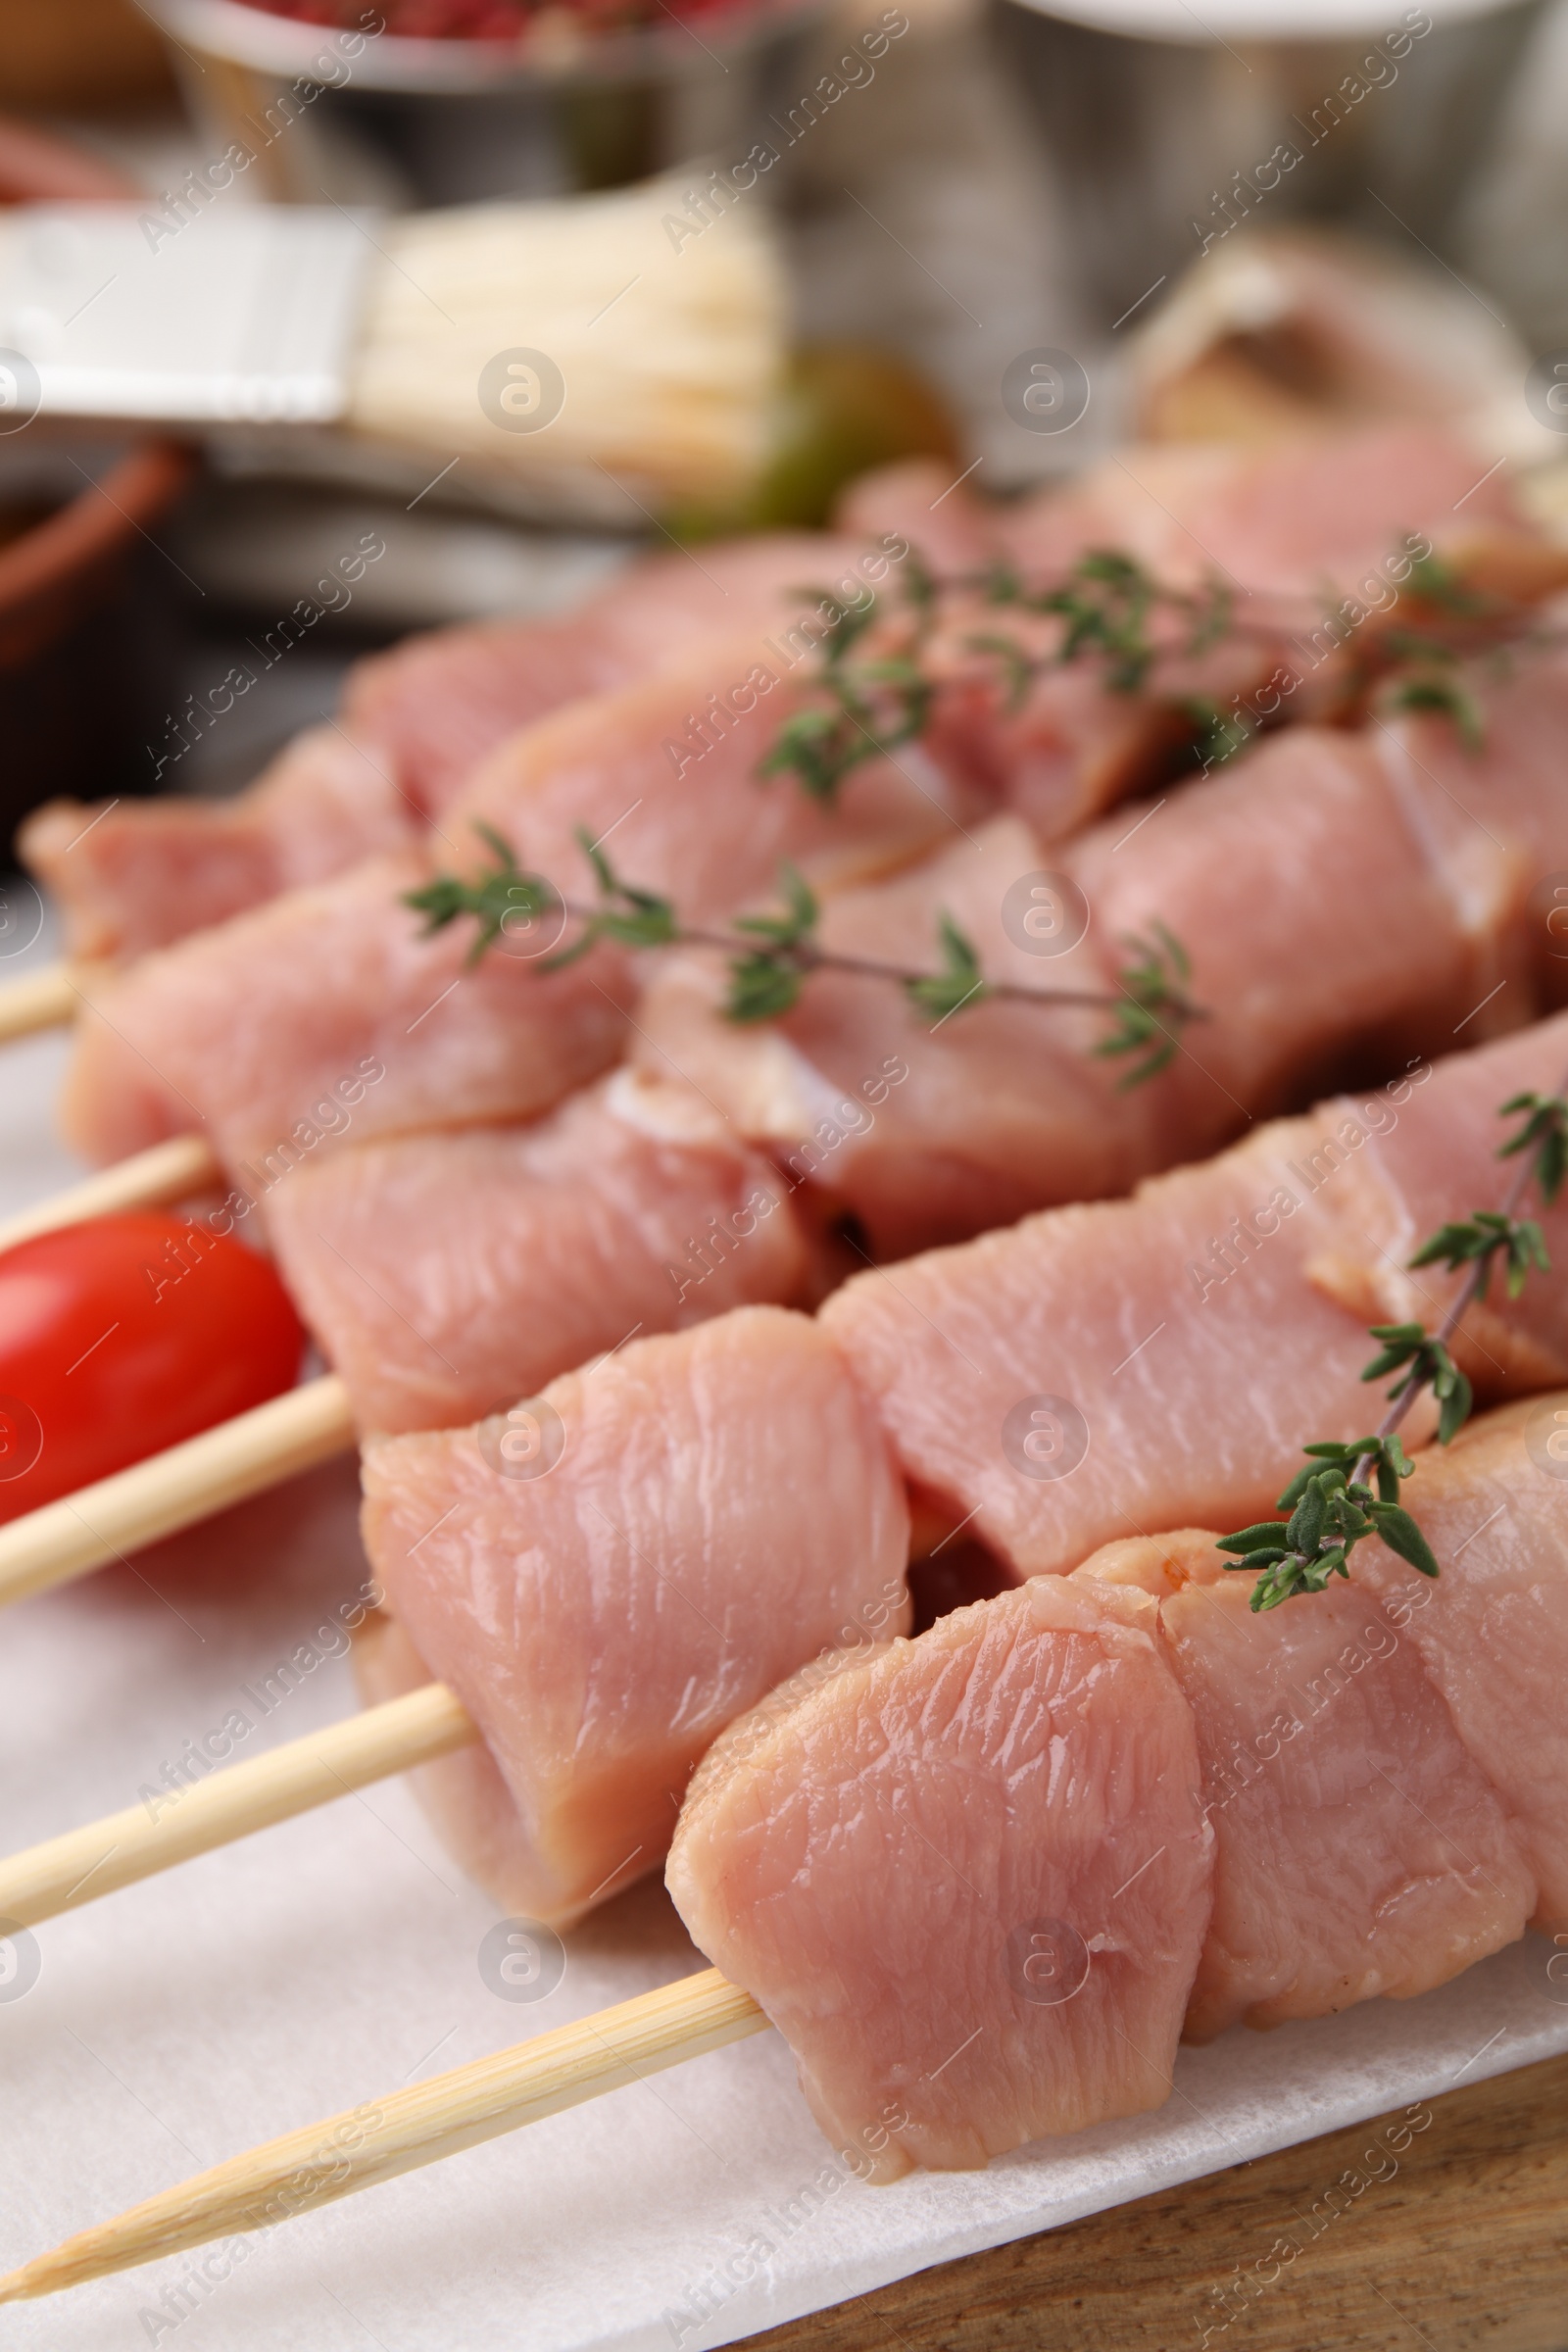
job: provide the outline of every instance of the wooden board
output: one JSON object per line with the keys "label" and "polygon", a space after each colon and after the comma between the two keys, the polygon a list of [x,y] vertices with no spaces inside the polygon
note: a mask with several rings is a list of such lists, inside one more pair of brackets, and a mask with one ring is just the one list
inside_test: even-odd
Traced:
{"label": "wooden board", "polygon": [[1431,2121],[1412,2131],[1402,2111],[1061,2229],[915,2276],[854,2303],[747,2340],[750,2352],[1563,2352],[1568,2345],[1568,2056],[1448,2093],[1421,2110]]}

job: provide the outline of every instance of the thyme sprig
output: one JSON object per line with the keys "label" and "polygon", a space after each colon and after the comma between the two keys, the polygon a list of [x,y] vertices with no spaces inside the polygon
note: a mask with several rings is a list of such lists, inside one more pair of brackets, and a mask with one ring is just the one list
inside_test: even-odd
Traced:
{"label": "thyme sprig", "polygon": [[1521,1130],[1499,1149],[1498,1158],[1522,1157],[1501,1210],[1482,1210],[1443,1225],[1408,1260],[1412,1268],[1439,1262],[1470,1270],[1434,1333],[1418,1322],[1371,1326],[1381,1349],[1361,1373],[1364,1382],[1395,1375],[1388,1411],[1376,1431],[1362,1440],[1307,1445],[1308,1461],[1279,1497],[1276,1508],[1291,1513],[1288,1521],[1265,1520],[1218,1540],[1218,1549],[1239,1554],[1227,1567],[1258,1572],[1250,1603],[1255,1612],[1326,1588],[1332,1577],[1349,1578],[1348,1557],[1356,1543],[1374,1535],[1427,1577],[1438,1577],[1440,1564],[1414,1518],[1398,1501],[1399,1483],[1414,1471],[1396,1433],[1418,1396],[1429,1389],[1439,1405],[1438,1443],[1448,1445],[1469,1417],[1473,1403],[1472,1385],[1452,1359],[1449,1345],[1469,1305],[1485,1297],[1494,1261],[1502,1260],[1509,1298],[1517,1297],[1532,1270],[1549,1271],[1549,1259],[1540,1222],[1519,1213],[1532,1183],[1546,1207],[1556,1201],[1568,1170],[1568,1076],[1553,1097],[1524,1092],[1500,1106],[1499,1117],[1521,1116]]}
{"label": "thyme sprig", "polygon": [[625,882],[583,827],[576,834],[599,887],[598,903],[586,906],[564,898],[547,878],[519,867],[509,844],[492,826],[474,825],[493,862],[472,881],[444,873],[403,899],[425,918],[424,937],[467,917],[477,926],[466,962],[470,968],[517,917],[525,925],[555,913],[581,926],[570,944],[537,958],[540,972],[560,971],[606,939],[633,950],[686,944],[717,948],[730,956],[723,1015],[741,1025],[779,1019],[796,1006],[805,980],[820,969],[896,982],[915,1008],[933,1017],[934,1025],[987,1000],[1101,1010],[1110,1015],[1111,1030],[1090,1050],[1096,1054],[1143,1056],[1120,1080],[1121,1089],[1142,1083],[1169,1065],[1186,1024],[1207,1016],[1185,993],[1190,962],[1178,940],[1159,922],[1149,940],[1130,935],[1124,942],[1133,960],[1116,973],[1116,990],[1035,990],[985,977],[975,946],[946,910],[938,916],[939,971],[924,971],[827,950],[816,937],[820,906],[805,878],[789,863],[780,867],[778,911],[737,916],[727,933],[682,923],[672,900]]}
{"label": "thyme sprig", "polygon": [[[1156,661],[1171,654],[1194,659],[1230,637],[1249,636],[1276,644],[1290,633],[1282,619],[1239,613],[1232,591],[1218,578],[1194,589],[1172,588],[1122,549],[1089,550],[1054,585],[1030,588],[1009,564],[936,582],[912,549],[903,560],[898,585],[849,606],[830,590],[800,590],[825,614],[814,682],[826,700],[790,715],[757,771],[763,779],[791,773],[809,798],[830,805],[853,769],[923,736],[930,723],[940,684],[926,662],[932,636],[950,601],[977,599],[998,612],[1060,621],[1054,641],[1043,651],[999,627],[970,630],[961,648],[993,663],[1001,710],[1016,717],[1041,677],[1089,660],[1100,662],[1107,690],[1130,696],[1145,693]],[[1375,613],[1363,615],[1333,707],[1317,714],[1354,723],[1378,707],[1444,712],[1472,751],[1483,742],[1484,713],[1462,671],[1469,657],[1544,640],[1520,603],[1472,589],[1446,560],[1432,553],[1411,563],[1405,589],[1421,627],[1387,627]],[[1172,717],[1190,731],[1192,758],[1204,772],[1247,743],[1267,722],[1188,694],[1163,698]],[[875,621],[887,619],[893,649],[871,661],[857,653]],[[1339,606],[1327,595],[1322,618],[1338,651],[1350,642]],[[1153,631],[1160,617],[1177,624],[1165,638]]]}
{"label": "thyme sprig", "polygon": [[831,613],[819,646],[817,683],[829,697],[828,707],[799,710],[785,722],[775,743],[756,770],[762,780],[792,772],[808,799],[832,806],[846,776],[864,761],[889,755],[925,732],[937,687],[920,662],[937,615],[937,585],[911,548],[904,560],[901,600],[913,619],[905,651],[854,666],[849,660],[854,647],[879,614],[878,592],[869,589],[862,605],[847,606],[830,590],[804,588],[793,592]]}
{"label": "thyme sprig", "polygon": [[[816,684],[828,702],[791,714],[756,772],[764,779],[791,773],[810,799],[831,804],[852,769],[924,734],[939,686],[924,660],[946,598],[978,595],[990,606],[1062,621],[1058,640],[1050,651],[1037,652],[1000,631],[970,633],[963,645],[998,662],[1004,710],[1015,716],[1039,676],[1092,657],[1102,660],[1110,690],[1131,695],[1141,691],[1161,649],[1150,633],[1154,613],[1167,611],[1186,619],[1185,652],[1194,656],[1220,640],[1233,624],[1230,592],[1217,582],[1197,592],[1168,588],[1123,551],[1100,549],[1081,556],[1062,583],[1030,590],[1008,565],[938,583],[911,549],[902,562],[897,593],[890,601],[872,589],[853,608],[825,589],[798,589],[830,615],[818,644]],[[874,620],[902,609],[906,620],[897,651],[873,661],[856,662],[851,656]]]}
{"label": "thyme sprig", "polygon": [[1179,1051],[1179,1037],[1169,1025],[1171,1008],[1181,1004],[1191,971],[1190,959],[1183,946],[1158,918],[1153,919],[1150,940],[1124,934],[1122,943],[1138,959],[1117,973],[1122,993],[1110,1032],[1092,1049],[1097,1057],[1143,1056],[1118,1081],[1118,1091],[1126,1091],[1162,1072]]}

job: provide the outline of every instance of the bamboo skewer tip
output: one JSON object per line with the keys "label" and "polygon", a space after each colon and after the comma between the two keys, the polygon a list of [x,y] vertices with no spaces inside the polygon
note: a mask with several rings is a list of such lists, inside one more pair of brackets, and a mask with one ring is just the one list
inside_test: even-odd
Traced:
{"label": "bamboo skewer tip", "polygon": [[759,2033],[770,2023],[752,1997],[710,1968],[244,2153],[69,2239],[0,2278],[0,2303],[31,2299],[130,2269],[224,2236],[264,2229],[580,2104],[602,2093]]}

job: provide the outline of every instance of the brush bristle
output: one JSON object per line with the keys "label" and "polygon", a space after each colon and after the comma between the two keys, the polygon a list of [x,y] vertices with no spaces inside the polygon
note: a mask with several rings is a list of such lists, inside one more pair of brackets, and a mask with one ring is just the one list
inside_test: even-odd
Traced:
{"label": "brush bristle", "polygon": [[[787,287],[777,240],[761,199],[738,199],[704,224],[692,208],[686,181],[664,177],[628,190],[545,203],[491,203],[398,220],[380,233],[385,257],[368,289],[347,420],[358,431],[434,454],[472,455],[510,475],[579,491],[602,509],[613,484],[657,510],[685,498],[718,499],[745,490],[766,456],[769,403],[780,379],[786,350]],[[541,352],[559,372],[559,384],[521,373],[509,382],[504,354]],[[527,418],[560,402],[558,413],[534,430],[496,420],[501,393],[511,413]]]}

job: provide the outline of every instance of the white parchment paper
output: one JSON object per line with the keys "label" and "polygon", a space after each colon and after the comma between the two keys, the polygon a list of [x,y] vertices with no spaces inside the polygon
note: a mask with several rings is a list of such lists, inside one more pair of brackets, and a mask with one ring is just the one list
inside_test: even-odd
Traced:
{"label": "white parchment paper", "polygon": [[[1550,1946],[1533,1936],[1436,1994],[1182,2054],[1175,2096],[1161,2114],[1020,2153],[979,2176],[916,2177],[886,2190],[862,2188],[830,2155],[798,2097],[787,2048],[770,2034],[287,2225],[213,2260],[185,2256],[0,2316],[0,2344],[25,2352],[108,2352],[176,2342],[180,2352],[634,2352],[717,2346],[941,2261],[1052,2226],[1568,2048],[1568,1986],[1549,1980]],[[0,2264],[8,2266],[222,2157],[682,1974],[699,1962],[658,1885],[632,1889],[569,1938],[565,1977],[543,2001],[500,1999],[477,1965],[493,1907],[456,1874],[401,1784],[392,1782],[37,1929],[37,1977],[22,1998],[0,1998]],[[362,1586],[352,1467],[345,1465],[0,1619],[0,1844],[9,1851],[131,1803],[181,1750],[237,1709],[255,1719],[239,1755],[305,1734],[354,1705],[337,1611]],[[51,1039],[0,1051],[0,1214],[55,1187],[73,1171],[49,1140],[49,1103],[63,1050]],[[272,1670],[305,1644],[321,1659],[286,1693]],[[1208,2278],[1193,2278],[1194,2328],[1208,2307]]]}

